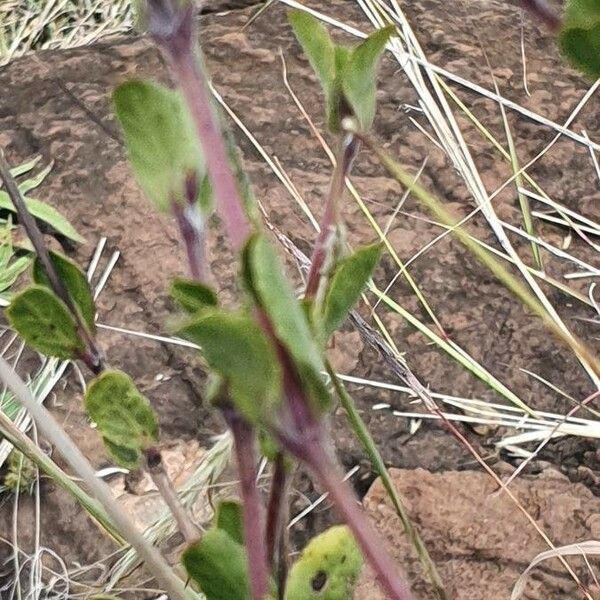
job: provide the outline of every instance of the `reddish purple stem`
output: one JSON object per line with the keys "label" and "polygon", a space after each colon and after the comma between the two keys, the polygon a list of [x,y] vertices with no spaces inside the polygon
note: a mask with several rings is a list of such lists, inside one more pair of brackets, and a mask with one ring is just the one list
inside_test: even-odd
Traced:
{"label": "reddish purple stem", "polygon": [[203,148],[207,171],[212,185],[214,196],[218,199],[217,208],[225,224],[229,238],[235,250],[241,250],[250,232],[249,222],[244,212],[237,184],[230,166],[223,136],[209,90],[200,53],[196,49],[197,35],[193,19],[193,2],[187,8],[173,7],[173,3],[167,0],[154,0],[150,2],[151,11],[150,18],[151,32],[164,51],[169,61],[173,74],[186,102]]}
{"label": "reddish purple stem", "polygon": [[554,11],[545,0],[521,0],[521,5],[535,16],[542,20],[551,31],[556,32],[560,29],[562,23],[561,19]]}
{"label": "reddish purple stem", "polygon": [[271,482],[271,487],[267,512],[267,525],[266,534],[268,558],[269,564],[273,564],[276,558],[278,543],[281,534],[283,523],[282,517],[285,510],[287,479],[285,460],[282,453],[279,453],[274,462],[274,470]]}
{"label": "reddish purple stem", "polygon": [[172,206],[172,211],[176,219],[182,240],[185,246],[191,278],[204,282],[207,276],[206,265],[205,239],[204,230],[203,217],[196,202],[184,205],[174,202]]}
{"label": "reddish purple stem", "polygon": [[333,174],[331,182],[324,214],[320,224],[320,231],[316,241],[311,260],[305,292],[305,298],[311,298],[316,295],[322,275],[322,271],[328,256],[330,241],[335,234],[335,229],[339,221],[339,205],[343,194],[346,178],[350,172],[353,161],[359,149],[359,142],[350,134],[343,142]]}
{"label": "reddish purple stem", "polygon": [[243,507],[244,532],[245,544],[248,555],[248,567],[252,597],[255,600],[262,600],[267,597],[269,590],[269,578],[270,574],[265,542],[264,512],[257,481],[257,454],[255,444],[256,437],[253,428],[233,410],[226,408],[223,412],[234,437],[235,448]]}
{"label": "reddish purple stem", "polygon": [[[216,200],[217,209],[224,222],[233,248],[238,251],[242,249],[250,233],[250,227],[228,158],[218,119],[212,103],[200,56],[195,51],[196,33],[193,24],[193,2],[182,7],[172,0],[149,0],[150,11],[149,18],[150,31],[166,53],[174,75],[186,101],[205,152],[206,166]],[[370,528],[350,488],[339,475],[334,461],[328,454],[323,420],[312,414],[310,401],[299,381],[292,361],[275,338],[284,374],[284,386],[286,399],[277,432],[284,448],[298,458],[306,462],[330,494],[339,511],[352,530],[383,586],[392,600],[410,600],[410,593],[398,576],[396,567],[378,538]],[[243,501],[245,540],[248,556],[253,600],[262,599],[268,592],[269,572],[262,505],[256,481],[256,461],[255,434],[251,426],[232,409],[225,409],[224,413],[234,437]],[[316,245],[309,284],[316,291],[326,258],[332,229],[338,222],[338,202],[343,192],[345,180],[358,149],[358,140],[348,136],[344,141],[332,182],[321,233]],[[257,318],[267,333],[274,337],[268,317],[259,311]]]}
{"label": "reddish purple stem", "polygon": [[412,600],[412,595],[408,586],[404,583],[396,565],[388,553],[382,541],[369,525],[361,508],[349,484],[343,480],[334,461],[322,447],[318,448],[313,446],[306,449],[307,453],[304,459],[328,493],[340,515],[351,529],[362,550],[365,557],[371,565],[382,588],[391,600]]}

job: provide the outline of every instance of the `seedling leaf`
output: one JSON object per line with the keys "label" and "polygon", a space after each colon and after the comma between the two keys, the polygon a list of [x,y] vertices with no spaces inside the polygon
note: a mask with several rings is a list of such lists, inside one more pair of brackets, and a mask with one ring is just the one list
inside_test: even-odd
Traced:
{"label": "seedling leaf", "polygon": [[45,287],[37,285],[33,285],[16,295],[6,310],[6,315],[10,324],[32,348],[48,356],[52,356],[64,359],[74,359],[85,349],[84,344],[78,334],[75,320],[64,303]]}
{"label": "seedling leaf", "polygon": [[379,260],[382,250],[381,244],[360,248],[350,256],[342,261],[337,268],[331,280],[324,304],[322,326],[325,340],[341,325],[350,310],[359,298]]}
{"label": "seedling leaf", "polygon": [[196,281],[182,278],[175,278],[172,283],[170,289],[170,293],[174,300],[188,313],[192,314],[206,307],[216,307],[218,302],[216,294],[212,289],[205,285]]}
{"label": "seedling leaf", "polygon": [[281,383],[281,372],[273,347],[261,329],[249,316],[217,310],[203,312],[178,327],[175,333],[201,346],[201,351],[211,368],[227,382],[232,399],[245,417],[254,423],[261,422],[273,409],[279,400]]}
{"label": "seedling leaf", "polygon": [[375,117],[376,101],[376,85],[377,65],[388,41],[395,30],[395,26],[389,26],[373,33],[354,49],[344,68],[341,78],[342,87],[345,99],[349,105],[363,130],[368,130],[371,126]]}
{"label": "seedling leaf", "polygon": [[236,542],[242,545],[244,544],[243,521],[242,508],[238,502],[228,500],[220,503],[217,508],[216,515],[215,524],[217,528],[225,532]]}
{"label": "seedling leaf", "polygon": [[[25,203],[32,216],[38,220],[48,225],[58,233],[71,240],[78,243],[83,243],[85,240],[74,228],[67,219],[66,219],[55,209],[51,206],[38,200],[30,198],[25,198]],[[6,192],[0,190],[0,209],[10,211],[16,214],[16,210],[10,198]]]}
{"label": "seedling leaf", "polygon": [[271,243],[262,234],[249,239],[244,256],[244,278],[257,303],[264,309],[271,319],[276,336],[288,350],[295,362],[300,375],[309,386],[320,410],[328,407],[330,398],[320,373],[325,369],[320,350],[312,334],[304,311],[284,274],[282,266]]}
{"label": "seedling leaf", "polygon": [[120,370],[107,370],[93,380],[86,392],[84,400],[87,413],[95,423],[105,442],[107,448],[117,463],[126,468],[134,468],[139,466],[142,451],[148,448],[158,440],[158,427],[153,410],[147,398],[139,392],[131,378]]}
{"label": "seedling leaf", "polygon": [[563,52],[573,65],[586,74],[595,78],[600,77],[600,2],[596,0],[569,0],[566,7],[562,29],[559,36],[560,45]]}
{"label": "seedling leaf", "polygon": [[189,200],[190,187],[196,188],[194,192],[197,199],[204,176],[204,161],[191,124],[188,112],[178,92],[145,81],[129,81],[119,86],[112,95],[117,115],[123,128],[129,156],[137,181],[151,201],[161,210],[168,210],[172,202],[181,202]]}
{"label": "seedling leaf", "polygon": [[286,586],[285,600],[346,600],[353,597],[353,590],[362,566],[362,557],[359,549],[348,527],[344,526],[335,526],[312,539],[302,553],[300,557],[291,568]]}
{"label": "seedling leaf", "polygon": [[[75,262],[62,254],[51,252],[50,257],[58,275],[63,282],[73,302],[80,312],[81,315],[90,332],[95,332],[95,305],[92,293],[86,277]],[[50,282],[41,264],[39,258],[36,258],[33,269],[33,278],[35,283],[51,289]]]}
{"label": "seedling leaf", "polygon": [[184,567],[191,578],[198,584],[208,600],[249,600],[251,597],[249,585],[246,554],[244,548],[238,543],[225,531],[221,529],[211,529],[204,534],[201,540],[189,546],[183,554],[182,559]]}
{"label": "seedling leaf", "polygon": [[289,19],[296,37],[321,83],[327,99],[330,99],[333,89],[336,74],[335,55],[335,45],[327,30],[317,18],[304,11],[294,10],[289,13]]}

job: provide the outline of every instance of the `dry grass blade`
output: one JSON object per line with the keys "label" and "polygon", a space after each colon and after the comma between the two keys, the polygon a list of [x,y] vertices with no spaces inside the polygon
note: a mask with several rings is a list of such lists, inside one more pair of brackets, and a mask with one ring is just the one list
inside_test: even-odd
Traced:
{"label": "dry grass blade", "polygon": [[[516,583],[511,594],[510,600],[519,600],[525,591],[528,577],[532,569],[540,563],[551,558],[568,556],[587,555],[600,555],[600,541],[584,541],[579,543],[562,546],[549,551],[543,552],[537,555],[519,578]],[[592,573],[597,585],[598,585],[597,577]]]}

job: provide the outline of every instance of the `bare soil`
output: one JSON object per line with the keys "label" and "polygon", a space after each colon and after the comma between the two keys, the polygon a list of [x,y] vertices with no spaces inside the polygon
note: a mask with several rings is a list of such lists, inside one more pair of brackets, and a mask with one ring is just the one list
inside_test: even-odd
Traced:
{"label": "bare soil", "polygon": [[[110,94],[115,85],[130,77],[153,77],[166,82],[164,63],[148,40],[130,37],[75,50],[43,53],[15,61],[0,72],[0,145],[14,164],[38,154],[55,166],[37,195],[61,210],[87,239],[87,244],[70,250],[82,264],[88,263],[99,237],[108,236],[108,248],[123,253],[99,302],[100,322],[160,335],[172,306],[165,291],[170,278],[186,271],[172,220],[151,210],[130,176],[120,132],[111,111]],[[291,99],[282,79],[282,54],[285,58],[290,84],[319,128],[323,128],[322,99],[315,79],[292,36],[283,7],[278,4],[246,30],[241,30],[253,8],[201,17],[203,43],[217,90],[269,153],[278,159],[315,214],[320,214],[331,166]],[[410,270],[447,334],[535,409],[566,413],[572,406],[569,401],[521,370],[527,368],[581,401],[594,387],[574,358],[474,258],[448,236],[411,264]],[[421,0],[403,7],[432,63],[492,90],[488,59],[502,95],[562,124],[590,85],[561,62],[551,37],[527,16],[523,25],[530,96],[525,93],[520,52],[522,15],[513,5],[492,0],[438,2]],[[102,330],[99,338],[113,364],[130,372],[157,409],[165,443],[196,439],[204,446],[223,425],[202,405],[203,372],[189,350]],[[458,481],[458,474],[440,478],[426,474],[477,469],[469,453],[434,422],[427,421],[411,436],[408,423],[386,410],[373,412],[372,405],[384,402],[398,410],[418,410],[406,396],[374,388],[350,387],[388,466],[409,470],[411,481],[444,491]],[[384,59],[374,135],[413,173],[428,159],[420,181],[460,217],[474,209],[473,199],[448,160],[412,122],[411,118],[428,130],[426,119],[415,109],[416,95],[391,58]],[[437,349],[407,323],[381,307],[377,310],[415,374],[435,392],[500,401],[497,395]],[[598,186],[587,149],[562,137],[529,171],[550,196],[593,219],[600,217]],[[43,485],[42,541],[68,561],[90,562],[109,553],[111,543],[89,538],[90,522],[50,481]],[[315,235],[302,212],[241,132],[236,132],[249,173],[271,221],[307,253]],[[531,477],[550,466],[566,474],[560,486],[579,481],[594,495],[600,492],[600,453],[596,443],[563,437],[549,445],[529,472]],[[82,410],[77,379],[72,374],[49,405],[96,467],[108,464],[102,446]],[[403,193],[371,156],[363,152],[357,163],[353,181],[379,224],[384,227]],[[331,356],[342,373],[398,384],[376,354],[348,327],[338,337]],[[409,197],[388,236],[404,261],[440,233],[414,199]],[[464,118],[458,119],[489,193],[511,176],[510,168]],[[363,495],[375,477],[340,412],[331,422],[340,459],[346,467],[362,465],[354,481]],[[508,115],[521,164],[527,163],[553,139],[554,132],[514,113]],[[590,307],[548,288],[547,291],[569,327],[597,349],[599,327],[579,319],[596,317]],[[212,268],[223,283],[222,294],[227,302],[236,296],[232,278],[236,268],[221,230],[215,226],[210,251]],[[501,142],[505,139],[498,105],[452,83],[451,87]],[[503,432],[463,427],[462,431],[479,451],[502,470],[511,457],[498,455],[492,443]],[[352,243],[372,241],[376,238],[357,205],[348,200],[344,213]],[[599,103],[596,96],[588,102],[571,128],[600,141]],[[403,277],[389,291],[394,300],[430,325],[428,318]],[[499,216],[519,227],[521,218],[514,189],[510,186],[493,201]],[[328,11],[366,31],[369,26],[354,2],[331,0]],[[32,545],[32,505],[22,502],[18,541],[25,550]],[[314,512],[297,531],[297,543],[333,518],[328,509]],[[0,535],[9,538],[13,500],[4,497],[0,506]],[[593,250],[574,235],[569,251],[597,266]],[[540,236],[556,245],[566,237],[567,231],[538,222]],[[491,244],[496,243],[482,217],[474,217],[469,231]],[[398,268],[386,257],[375,278],[384,288]],[[546,271],[558,278],[569,268],[542,250]],[[303,478],[298,485],[309,500],[320,492]],[[459,598],[507,598],[507,594],[491,592]],[[569,282],[587,294],[588,279]],[[574,543],[592,535],[589,527],[578,532]],[[568,522],[568,507],[553,516]],[[433,557],[445,561],[442,543]],[[523,554],[522,563],[534,557],[533,549]],[[524,257],[529,249],[514,240]],[[481,497],[491,493],[482,483]]]}

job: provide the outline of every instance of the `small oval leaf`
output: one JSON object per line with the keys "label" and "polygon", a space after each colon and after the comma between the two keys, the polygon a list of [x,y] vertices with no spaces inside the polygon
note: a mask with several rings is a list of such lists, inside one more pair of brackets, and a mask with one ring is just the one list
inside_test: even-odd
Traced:
{"label": "small oval leaf", "polygon": [[211,529],[204,534],[201,540],[189,546],[183,554],[182,561],[185,568],[190,577],[198,584],[208,600],[247,600],[251,598],[249,583],[246,553],[243,546],[233,540],[227,532],[221,529]]}
{"label": "small oval leaf", "polygon": [[347,600],[353,597],[353,591],[362,566],[362,558],[360,550],[347,526],[335,526],[312,539],[306,547],[299,558],[291,567],[286,585],[285,600]]}
{"label": "small oval leaf", "polygon": [[215,519],[215,526],[219,529],[224,531],[236,542],[243,545],[244,541],[243,526],[243,519],[242,508],[239,502],[228,500],[220,502],[217,508]]}
{"label": "small oval leaf", "polygon": [[350,58],[346,63],[341,78],[341,82],[344,96],[352,110],[362,130],[368,130],[371,126],[375,117],[376,101],[376,85],[377,65],[388,41],[395,31],[395,26],[389,26],[373,33],[368,37],[352,51]]}
{"label": "small oval leaf", "polygon": [[586,74],[595,78],[600,77],[600,2],[596,0],[569,0],[566,6],[562,29],[559,35],[560,46],[564,54],[573,65]]}
{"label": "small oval leaf", "polygon": [[202,353],[210,366],[227,382],[230,394],[237,407],[247,419],[254,423],[260,422],[271,413],[280,399],[281,373],[275,352],[270,342],[259,326],[249,316],[217,310],[207,310],[186,322],[176,330],[177,334],[199,345]]}
{"label": "small oval leaf", "polygon": [[170,294],[175,301],[188,313],[193,314],[206,307],[216,307],[218,302],[216,293],[212,289],[205,285],[196,281],[182,278],[175,278],[170,287]]}
{"label": "small oval leaf", "polygon": [[319,411],[329,407],[330,397],[321,375],[325,369],[320,349],[313,336],[305,313],[283,272],[283,267],[273,247],[265,236],[257,235],[249,240],[244,253],[243,264],[245,281],[259,306],[261,306],[269,316],[277,337],[290,353],[296,364],[299,374],[310,389]]}
{"label": "small oval leaf", "polygon": [[190,185],[197,199],[204,176],[204,161],[186,107],[178,92],[145,81],[129,81],[119,86],[112,95],[117,115],[123,128],[130,160],[137,180],[146,194],[160,210],[168,210],[172,202],[190,201]]}
{"label": "small oval leaf", "polygon": [[23,338],[28,345],[45,355],[57,357],[63,359],[75,359],[86,349],[78,333],[75,320],[64,303],[45,287],[34,284],[15,296],[6,310],[6,315],[10,324]]}
{"label": "small oval leaf", "polygon": [[335,57],[335,45],[327,30],[318,19],[305,11],[292,10],[288,17],[296,37],[320,81],[327,98],[331,96],[336,74]]}
{"label": "small oval leaf", "polygon": [[[74,261],[63,255],[58,253],[50,252],[50,257],[58,275],[63,282],[73,302],[78,309],[89,331],[93,333],[96,329],[95,322],[95,304],[89,284],[85,275]],[[40,260],[36,257],[33,269],[33,278],[36,283],[51,289],[50,282],[41,264]]]}
{"label": "small oval leaf", "polygon": [[134,468],[139,466],[142,451],[148,448],[158,440],[158,427],[154,412],[148,399],[139,392],[132,379],[120,370],[107,370],[94,379],[88,387],[84,398],[85,406],[89,416],[96,424],[110,453],[118,464],[127,468]]}
{"label": "small oval leaf", "polygon": [[382,248],[380,244],[360,248],[339,264],[331,280],[324,302],[322,324],[323,333],[325,340],[340,326],[353,306],[358,300],[381,256]]}

